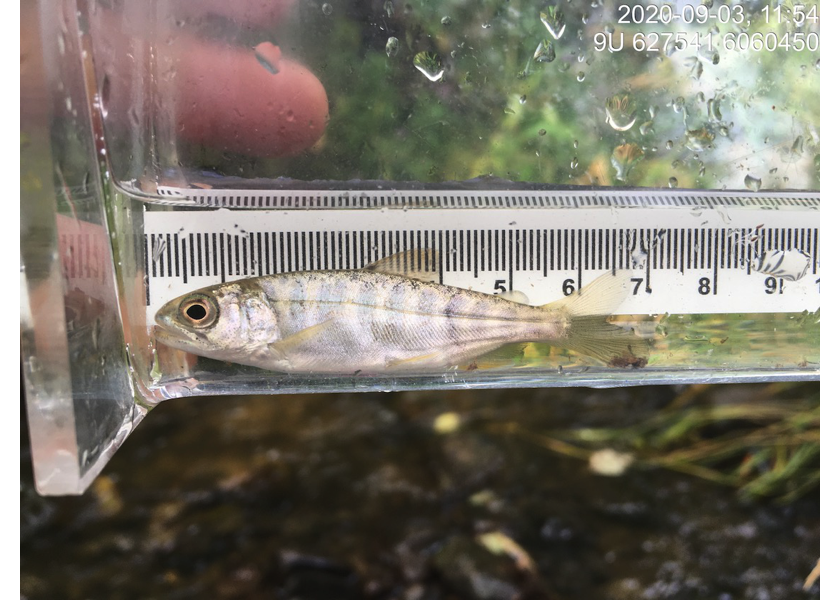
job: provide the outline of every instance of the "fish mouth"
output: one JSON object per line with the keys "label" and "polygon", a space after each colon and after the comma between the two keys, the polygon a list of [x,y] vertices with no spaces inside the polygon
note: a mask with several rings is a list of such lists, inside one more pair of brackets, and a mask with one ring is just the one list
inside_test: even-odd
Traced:
{"label": "fish mouth", "polygon": [[187,338],[172,331],[159,324],[153,327],[153,336],[157,341],[174,348],[181,349],[187,349],[186,345],[190,342]]}

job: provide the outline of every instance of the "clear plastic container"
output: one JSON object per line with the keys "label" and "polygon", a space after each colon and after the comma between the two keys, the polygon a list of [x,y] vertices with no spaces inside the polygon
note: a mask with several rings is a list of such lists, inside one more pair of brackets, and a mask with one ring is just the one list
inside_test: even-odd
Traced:
{"label": "clear plastic container", "polygon": [[[523,2],[354,3],[162,1],[44,5],[23,20],[38,43],[21,70],[49,100],[29,106],[23,120],[22,226],[22,347],[37,484],[42,493],[80,493],[146,411],[163,399],[190,395],[426,387],[617,385],[680,382],[818,378],[819,363],[819,3],[775,7],[756,2],[637,3],[574,1],[538,6]],[[336,353],[334,369],[294,360],[267,370],[236,353],[199,355],[165,345],[153,334],[154,315],[163,304],[192,290],[248,277],[303,271],[331,271],[333,285],[377,260],[379,270],[406,272],[382,259],[419,255],[436,293],[458,300],[466,289],[490,295],[517,290],[514,300],[536,306],[575,296],[605,271],[625,280],[627,290],[615,302],[574,309],[597,316],[594,329],[625,341],[631,352],[601,351],[562,335],[500,335],[498,345],[451,337],[411,354],[374,361],[376,342],[360,350],[357,368]],[[309,330],[278,350],[286,357],[334,336],[338,321]],[[371,333],[358,323],[358,340]]]}

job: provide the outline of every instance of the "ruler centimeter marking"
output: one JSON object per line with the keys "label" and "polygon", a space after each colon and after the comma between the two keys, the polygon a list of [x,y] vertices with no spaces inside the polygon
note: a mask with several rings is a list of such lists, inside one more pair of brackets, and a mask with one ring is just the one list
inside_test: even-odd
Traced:
{"label": "ruler centimeter marking", "polygon": [[[632,271],[635,290],[617,312],[640,314],[800,312],[819,309],[819,199],[817,194],[766,196],[706,194],[658,196],[651,192],[625,192],[608,197],[554,192],[542,196],[486,193],[477,199],[467,194],[415,194],[422,207],[348,211],[346,205],[366,205],[359,194],[319,197],[320,210],[245,210],[211,209],[180,211],[146,211],[143,242],[148,322],[164,302],[197,288],[245,277],[303,270],[354,269],[407,249],[437,250],[438,264],[423,266],[436,273],[441,283],[492,293],[512,288],[524,292],[532,304],[543,304],[581,287],[606,270]],[[291,198],[301,202],[310,196],[243,195],[241,203],[274,206]],[[782,263],[792,256],[799,273],[787,273]],[[489,199],[493,204],[482,209],[479,202]],[[377,196],[367,197],[374,209]]]}

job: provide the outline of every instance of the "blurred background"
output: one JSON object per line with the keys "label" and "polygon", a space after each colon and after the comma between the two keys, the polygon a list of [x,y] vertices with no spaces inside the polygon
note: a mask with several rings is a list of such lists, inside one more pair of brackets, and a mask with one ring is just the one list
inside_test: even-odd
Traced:
{"label": "blurred background", "polygon": [[476,598],[716,598],[788,599],[819,596],[819,582],[802,589],[819,555],[819,384],[759,384],[588,389],[421,392],[184,399],[162,403],[132,434],[83,497],[43,498],[33,491],[27,445],[21,447],[21,596],[28,598]]}

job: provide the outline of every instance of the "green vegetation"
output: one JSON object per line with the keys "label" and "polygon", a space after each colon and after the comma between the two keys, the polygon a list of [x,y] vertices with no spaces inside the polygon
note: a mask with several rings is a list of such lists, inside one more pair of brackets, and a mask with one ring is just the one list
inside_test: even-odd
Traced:
{"label": "green vegetation", "polygon": [[607,448],[622,451],[617,456],[632,468],[666,468],[737,488],[744,499],[771,497],[782,503],[789,503],[819,484],[820,475],[819,464],[820,443],[819,388],[809,384],[783,383],[766,385],[760,388],[699,385],[689,387],[667,407],[651,418],[629,427],[617,429],[584,429],[555,431],[550,434],[538,433],[513,426],[505,428],[555,452],[593,462],[593,455]]}

